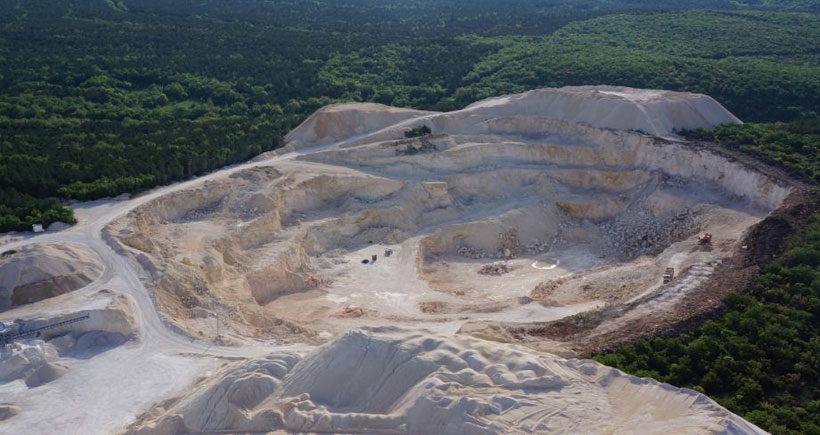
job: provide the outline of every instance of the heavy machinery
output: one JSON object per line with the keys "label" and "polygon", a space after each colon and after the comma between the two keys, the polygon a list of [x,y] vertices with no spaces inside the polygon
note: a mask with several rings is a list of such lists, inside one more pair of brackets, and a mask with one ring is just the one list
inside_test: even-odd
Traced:
{"label": "heavy machinery", "polygon": [[664,273],[663,276],[663,283],[666,284],[674,280],[674,268],[666,268]]}
{"label": "heavy machinery", "polygon": [[86,320],[90,318],[90,314],[88,313],[83,314],[83,315],[63,321],[48,324],[38,327],[29,329],[25,329],[25,324],[21,322],[17,322],[10,324],[5,324],[0,321],[0,346],[4,346],[9,342],[18,339],[29,337],[39,337],[42,331],[67,325]]}

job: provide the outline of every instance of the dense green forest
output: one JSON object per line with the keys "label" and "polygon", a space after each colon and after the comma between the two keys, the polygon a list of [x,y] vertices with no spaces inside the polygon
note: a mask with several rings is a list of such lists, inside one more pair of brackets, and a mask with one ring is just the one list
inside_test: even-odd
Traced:
{"label": "dense green forest", "polygon": [[465,79],[465,84],[452,99],[456,105],[499,92],[519,92],[533,87],[590,84],[607,84],[701,92],[713,97],[742,119],[748,121],[788,121],[815,115],[820,107],[820,16],[813,14],[791,14],[727,11],[684,11],[646,14],[616,14],[569,24],[545,38],[514,38],[497,53],[482,60]]}
{"label": "dense green forest", "polygon": [[[724,300],[729,312],[717,320],[708,321],[694,332],[670,338],[644,339],[611,353],[593,356],[598,361],[636,375],[650,377],[679,386],[692,388],[705,393],[729,409],[770,432],[780,434],[820,434],[820,213],[817,213],[806,230],[789,241],[791,248],[776,261],[765,267],[752,287],[739,294],[731,294]],[[808,181],[820,182],[820,118],[786,123],[723,125],[713,131],[687,132],[691,138],[714,141],[786,169]]]}
{"label": "dense green forest", "polygon": [[704,140],[716,142],[728,148],[743,152],[772,165],[784,168],[793,176],[815,184],[820,184],[820,118],[814,117],[788,123],[750,123],[739,125],[722,125],[713,130],[707,131],[702,130],[683,132],[687,137],[698,140]]}
{"label": "dense green forest", "polygon": [[190,1],[131,0],[1,1],[0,16],[0,193],[0,231],[28,229],[33,222],[72,221],[71,211],[61,207],[59,200],[88,200],[147,188],[194,176],[280,146],[283,135],[321,105],[341,101],[373,101],[400,106],[442,110],[459,108],[484,97],[539,87],[604,83],[708,92],[747,121],[788,121],[816,114],[820,93],[820,23],[816,14],[820,1],[732,1],[714,0],[645,2],[634,0],[515,0],[503,3],[492,0],[313,0],[214,0]]}

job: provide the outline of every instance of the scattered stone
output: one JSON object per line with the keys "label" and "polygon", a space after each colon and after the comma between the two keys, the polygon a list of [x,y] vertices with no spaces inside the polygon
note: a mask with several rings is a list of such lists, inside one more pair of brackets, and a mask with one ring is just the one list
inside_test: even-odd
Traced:
{"label": "scattered stone", "polygon": [[561,283],[557,281],[547,281],[539,284],[530,292],[530,296],[532,300],[542,302],[548,300],[559,286]]}
{"label": "scattered stone", "polygon": [[527,296],[522,296],[517,298],[519,305],[525,305],[529,304],[533,302],[533,300],[531,297]]}
{"label": "scattered stone", "polygon": [[395,152],[397,156],[405,156],[423,153],[433,152],[438,150],[437,146],[424,136],[420,138],[415,138],[402,140],[394,142],[392,145],[396,147]]}
{"label": "scattered stone", "polygon": [[484,251],[479,249],[465,246],[458,246],[457,251],[458,255],[470,259],[480,259],[487,258],[488,254]]}
{"label": "scattered stone", "polygon": [[360,307],[353,305],[349,305],[344,308],[344,310],[334,315],[334,317],[341,318],[359,318],[364,316],[367,314],[366,310]]}
{"label": "scattered stone", "polygon": [[495,263],[487,264],[481,267],[478,272],[479,274],[488,275],[499,276],[508,273],[512,270],[508,265],[504,263],[497,262]]}
{"label": "scattered stone", "polygon": [[533,239],[530,243],[525,246],[525,249],[528,254],[535,255],[551,251],[553,247],[557,244],[561,244],[567,242],[558,236],[556,236],[549,242],[545,239],[541,239],[537,238]]}
{"label": "scattered stone", "polygon": [[[220,210],[223,204],[223,199],[219,199],[208,204],[202,207],[190,210],[178,218],[172,220],[173,223],[185,223],[199,221],[212,216]],[[167,223],[164,220],[163,223]]]}
{"label": "scattered stone", "polygon": [[600,226],[604,233],[604,248],[621,261],[631,260],[641,255],[656,255],[673,243],[683,240],[700,231],[700,226],[695,212],[687,208],[665,219],[656,217],[644,207],[640,207],[633,210],[629,210],[616,218]]}
{"label": "scattered stone", "polygon": [[516,228],[514,228],[504,232],[499,235],[502,255],[506,259],[510,259],[517,258],[518,254],[524,251],[518,239],[518,232]]}
{"label": "scattered stone", "polygon": [[419,302],[419,308],[423,313],[428,314],[439,314],[443,312],[446,307],[445,303],[437,301],[430,301],[426,302]]}

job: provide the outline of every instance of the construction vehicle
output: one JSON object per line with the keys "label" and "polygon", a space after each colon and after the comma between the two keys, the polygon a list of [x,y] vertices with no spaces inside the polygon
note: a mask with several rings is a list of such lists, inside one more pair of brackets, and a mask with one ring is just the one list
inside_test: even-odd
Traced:
{"label": "construction vehicle", "polygon": [[663,283],[666,284],[674,280],[674,268],[666,268],[664,273],[663,276]]}
{"label": "construction vehicle", "polygon": [[48,324],[38,327],[29,329],[25,329],[25,324],[16,320],[15,323],[7,324],[0,322],[0,346],[4,346],[13,340],[31,337],[36,338],[41,336],[41,332],[48,329],[56,328],[67,325],[86,320],[90,318],[90,313],[85,313],[83,315],[63,321]]}

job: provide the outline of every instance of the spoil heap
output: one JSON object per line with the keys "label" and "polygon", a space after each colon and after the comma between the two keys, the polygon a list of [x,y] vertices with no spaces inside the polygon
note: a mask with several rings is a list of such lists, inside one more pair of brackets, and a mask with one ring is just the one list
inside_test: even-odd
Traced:
{"label": "spoil heap", "polygon": [[301,358],[294,354],[276,353],[264,359],[234,365],[199,385],[191,394],[171,400],[139,418],[126,433],[159,435],[219,431],[351,433],[481,434],[570,432],[577,433],[623,433],[666,434],[671,426],[680,434],[719,433],[752,434],[764,433],[697,392],[631,376],[589,360],[566,360],[516,347],[467,338],[450,338],[424,331],[414,332],[391,327],[351,332]]}
{"label": "spoil heap", "polygon": [[101,275],[103,268],[98,256],[85,246],[68,243],[60,244],[30,245],[20,249],[7,251],[0,253],[0,313],[16,306],[33,303],[76,290],[85,286]]}

